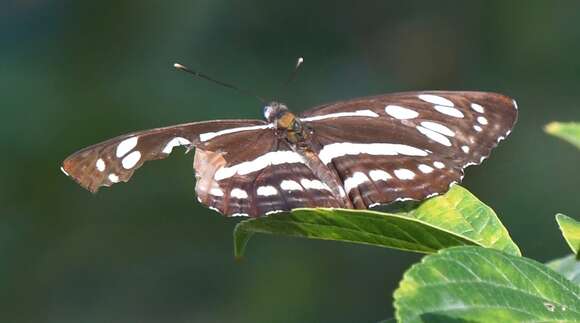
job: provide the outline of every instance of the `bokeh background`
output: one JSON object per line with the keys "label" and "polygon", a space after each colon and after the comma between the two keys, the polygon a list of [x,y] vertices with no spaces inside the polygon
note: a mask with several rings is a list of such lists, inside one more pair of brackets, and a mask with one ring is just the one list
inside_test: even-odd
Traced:
{"label": "bokeh background", "polygon": [[[570,145],[543,134],[542,126],[551,120],[580,120],[580,1],[267,1],[152,1],[109,1],[1,0],[0,9],[0,322],[373,322],[392,316],[392,295],[404,271],[422,256],[365,246],[257,235],[249,244],[246,260],[237,263],[232,256],[232,229],[238,220],[223,218],[195,202],[191,154],[175,153],[164,161],[148,163],[129,182],[91,195],[59,172],[60,161],[77,149],[126,132],[197,120],[224,118],[262,118],[258,100],[172,70],[172,63],[178,61],[266,97],[283,100],[297,112],[324,102],[396,91],[430,89],[499,91],[518,99],[521,117],[513,133],[482,166],[469,168],[464,185],[495,209],[526,256],[545,261],[568,253],[552,216],[559,211],[578,217],[580,208],[578,193],[580,154]],[[280,84],[288,77],[298,55],[307,59],[296,81],[282,90]]]}

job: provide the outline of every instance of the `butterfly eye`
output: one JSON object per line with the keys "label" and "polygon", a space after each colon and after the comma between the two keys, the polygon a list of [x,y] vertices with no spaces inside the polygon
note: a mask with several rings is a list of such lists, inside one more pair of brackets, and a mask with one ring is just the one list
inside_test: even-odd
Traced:
{"label": "butterfly eye", "polygon": [[264,116],[266,120],[271,121],[270,119],[273,115],[273,110],[274,110],[272,106],[268,105],[264,107],[263,112]]}

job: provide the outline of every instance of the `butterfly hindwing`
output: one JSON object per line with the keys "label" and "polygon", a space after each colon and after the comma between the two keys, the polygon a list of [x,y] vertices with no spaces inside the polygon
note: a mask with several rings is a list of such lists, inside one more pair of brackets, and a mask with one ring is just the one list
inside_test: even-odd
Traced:
{"label": "butterfly hindwing", "polygon": [[256,216],[289,210],[299,207],[340,207],[339,203],[332,194],[330,188],[318,179],[306,165],[304,157],[294,151],[283,141],[276,141],[268,143],[261,141],[259,145],[252,148],[253,158],[232,163],[227,163],[219,153],[200,150],[196,151],[194,164],[197,179],[196,193],[200,202],[221,213],[230,216]]}

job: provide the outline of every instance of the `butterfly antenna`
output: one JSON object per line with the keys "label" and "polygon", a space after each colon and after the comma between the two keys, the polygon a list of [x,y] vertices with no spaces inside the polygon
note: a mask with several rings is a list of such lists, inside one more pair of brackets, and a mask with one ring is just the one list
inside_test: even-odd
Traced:
{"label": "butterfly antenna", "polygon": [[246,90],[241,89],[231,84],[220,81],[213,78],[207,75],[191,69],[183,65],[178,63],[174,63],[173,67],[178,70],[183,71],[211,82],[220,85],[224,87],[229,88],[241,93],[252,96],[256,98],[264,104],[266,103],[266,100],[255,94]]}
{"label": "butterfly antenna", "polygon": [[295,79],[301,66],[304,61],[304,59],[303,57],[299,57],[297,60],[297,62],[293,71],[289,77],[283,85],[283,87],[287,86],[290,83]]}

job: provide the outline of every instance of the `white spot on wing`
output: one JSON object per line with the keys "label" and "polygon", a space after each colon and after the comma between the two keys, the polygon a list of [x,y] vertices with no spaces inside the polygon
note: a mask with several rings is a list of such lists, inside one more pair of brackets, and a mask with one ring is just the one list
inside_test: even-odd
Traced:
{"label": "white spot on wing", "polygon": [[445,136],[439,133],[421,126],[416,126],[416,128],[419,132],[427,137],[432,140],[446,146],[450,146],[452,145],[449,139]]}
{"label": "white spot on wing", "polygon": [[471,103],[471,105],[470,105],[473,110],[479,113],[484,113],[484,108],[480,105],[476,103]]}
{"label": "white spot on wing", "polygon": [[167,143],[162,152],[166,154],[170,154],[172,152],[173,148],[177,146],[190,145],[191,143],[190,141],[182,137],[176,137],[172,139]]}
{"label": "white spot on wing", "polygon": [[287,191],[291,191],[295,190],[302,191],[303,189],[301,185],[297,182],[293,180],[283,180],[280,185],[280,188]]}
{"label": "white spot on wing", "polygon": [[439,105],[435,105],[434,108],[437,111],[443,114],[454,117],[459,118],[464,118],[464,114],[459,110],[455,108],[447,106]]}
{"label": "white spot on wing", "polygon": [[349,192],[353,189],[357,187],[359,185],[369,181],[368,177],[363,173],[361,172],[355,172],[351,177],[347,178],[344,182],[344,187],[347,192]]}
{"label": "white spot on wing", "polygon": [[231,128],[215,132],[202,133],[199,137],[202,142],[212,139],[218,136],[244,131],[256,130],[273,128],[273,127],[272,123],[267,125],[260,125],[243,127]]}
{"label": "white spot on wing", "polygon": [[371,170],[369,173],[370,178],[374,181],[386,181],[391,178],[392,178],[390,174],[383,170],[378,169],[376,170]]}
{"label": "white spot on wing", "polygon": [[209,195],[210,194],[214,196],[222,197],[224,195],[223,191],[219,188],[213,188],[209,191]]}
{"label": "white spot on wing", "polygon": [[117,183],[119,182],[119,178],[116,174],[112,173],[108,175],[108,179],[113,183]]}
{"label": "white spot on wing", "polygon": [[250,215],[246,213],[234,213],[230,215],[233,217],[247,217]]}
{"label": "white spot on wing", "polygon": [[470,148],[468,146],[464,145],[460,148],[464,151],[463,152],[467,154],[468,152],[469,154]]}
{"label": "white spot on wing", "polygon": [[482,130],[482,129],[479,125],[475,125],[473,126],[474,130],[476,130],[477,132],[481,132]]}
{"label": "white spot on wing", "polygon": [[270,210],[272,211],[268,211],[264,214],[266,215],[268,215],[275,214],[285,212],[285,210]]}
{"label": "white spot on wing", "polygon": [[261,170],[271,165],[277,165],[289,163],[305,163],[304,158],[298,153],[291,151],[273,151],[265,154],[253,160],[244,162],[228,167],[221,168],[215,173],[214,177],[216,180],[220,180],[234,176],[235,174],[244,175]]}
{"label": "white spot on wing", "polygon": [[389,115],[395,118],[400,120],[411,119],[415,118],[420,114],[414,110],[407,108],[395,105],[389,105],[385,107],[385,112]]}
{"label": "white spot on wing", "polygon": [[348,155],[357,155],[361,154],[378,155],[385,155],[392,156],[396,155],[415,156],[428,156],[427,152],[418,148],[402,144],[380,143],[371,143],[367,144],[357,143],[351,143],[345,142],[343,143],[335,143],[324,146],[319,153],[319,157],[323,163],[327,164],[336,158]]}
{"label": "white spot on wing", "polygon": [[421,125],[426,128],[444,135],[446,136],[453,137],[455,136],[455,132],[443,125],[438,123],[429,121],[424,121],[426,122],[421,122]]}
{"label": "white spot on wing", "polygon": [[453,102],[443,97],[436,95],[424,94],[420,94],[422,95],[418,95],[419,99],[420,99],[426,102],[431,103],[435,105],[439,105],[452,107],[454,106]]}
{"label": "white spot on wing", "polygon": [[303,179],[300,182],[300,184],[306,189],[326,190],[331,191],[331,190],[327,185],[323,183],[319,180],[315,180]]}
{"label": "white spot on wing", "polygon": [[393,201],[409,201],[416,200],[416,199],[409,197],[400,197],[398,198],[397,198]]}
{"label": "white spot on wing", "polygon": [[65,171],[64,167],[61,166],[60,168],[61,172],[67,176],[71,176]]}
{"label": "white spot on wing", "polygon": [[396,177],[402,180],[410,180],[414,178],[415,177],[415,173],[408,169],[400,168],[402,169],[398,169],[394,170],[394,173]]}
{"label": "white spot on wing", "polygon": [[227,178],[229,178],[235,175],[237,171],[237,168],[234,167],[238,165],[235,165],[231,167],[224,167],[220,168],[216,171],[214,175],[214,179],[218,181]]}
{"label": "white spot on wing", "polygon": [[424,164],[420,164],[419,166],[418,164],[418,169],[422,172],[426,174],[430,173],[434,170],[433,168],[429,166]]}
{"label": "white spot on wing", "polygon": [[488,124],[488,120],[484,117],[483,116],[479,116],[477,119],[478,123],[480,123],[482,125],[486,125]]}
{"label": "white spot on wing", "polygon": [[272,196],[277,194],[278,192],[275,187],[271,186],[259,186],[257,190],[257,194],[260,196]]}
{"label": "white spot on wing", "polygon": [[240,199],[247,199],[248,197],[248,195],[246,191],[238,188],[235,188],[231,190],[230,195],[232,197]]}
{"label": "white spot on wing", "polygon": [[130,169],[134,167],[139,161],[141,157],[141,153],[138,151],[133,151],[133,152],[129,154],[122,159],[122,166],[126,169]]}
{"label": "white spot on wing", "polygon": [[332,118],[347,117],[371,117],[375,118],[380,116],[378,114],[372,111],[367,109],[368,110],[359,110],[352,112],[343,112],[333,113],[325,115],[316,116],[304,118],[301,118],[301,121],[315,121]]}
{"label": "white spot on wing", "polygon": [[512,102],[515,109],[518,110],[518,106],[516,101],[513,99],[512,98]]}
{"label": "white spot on wing", "polygon": [[96,162],[96,167],[98,171],[102,172],[106,169],[106,165],[103,159],[99,158]]}
{"label": "white spot on wing", "polygon": [[135,136],[124,140],[120,143],[118,145],[116,149],[116,157],[120,158],[124,156],[133,149],[137,145],[138,141],[138,138],[139,137]]}
{"label": "white spot on wing", "polygon": [[441,162],[437,161],[436,160],[433,164],[435,168],[441,169],[445,167],[445,164]]}

